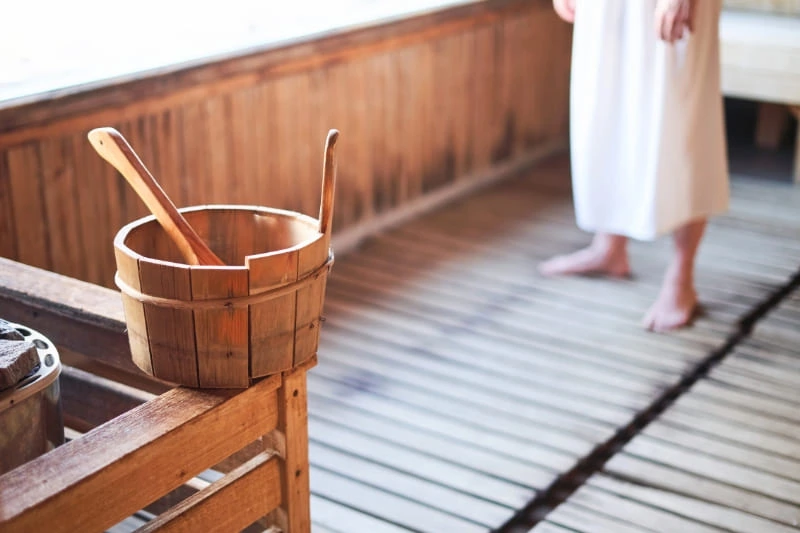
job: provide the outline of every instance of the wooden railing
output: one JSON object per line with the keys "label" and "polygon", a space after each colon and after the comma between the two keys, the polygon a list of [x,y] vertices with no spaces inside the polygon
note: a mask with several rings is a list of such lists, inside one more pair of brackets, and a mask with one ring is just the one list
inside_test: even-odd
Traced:
{"label": "wooden railing", "polygon": [[[144,508],[158,516],[140,531],[239,531],[254,525],[263,530],[274,526],[287,533],[310,532],[306,375],[316,358],[281,375],[273,375],[244,390],[203,390],[172,387],[136,372],[125,355],[126,343],[119,293],[0,258],[0,316],[43,332],[69,359],[77,352],[111,374],[149,383],[147,389],[166,391],[158,395],[66,365],[62,374],[61,383],[64,418],[70,428],[86,433],[0,477],[0,532],[101,532]],[[195,477],[210,468],[225,475],[210,483]]]}

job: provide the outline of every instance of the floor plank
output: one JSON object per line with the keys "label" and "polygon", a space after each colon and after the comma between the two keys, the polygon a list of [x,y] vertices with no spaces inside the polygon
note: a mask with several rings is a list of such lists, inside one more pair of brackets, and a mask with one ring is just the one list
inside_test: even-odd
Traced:
{"label": "floor plank", "polygon": [[[800,289],[794,292],[758,323],[769,327],[756,328],[753,337],[743,341],[706,376],[701,379],[660,416],[637,435],[580,489],[552,512],[542,524],[557,522],[559,516],[586,512],[586,494],[602,493],[607,503],[600,516],[626,520],[662,531],[672,530],[651,517],[655,511],[672,513],[703,527],[712,526],[735,532],[796,532],[800,526],[800,424],[796,383],[800,378],[800,366],[789,364],[800,358],[800,344],[793,347],[764,343],[773,341],[772,332],[794,327],[781,318],[786,308],[795,306]],[[647,509],[631,511],[632,502]],[[592,508],[592,513],[601,513],[600,509]],[[590,522],[595,515],[591,514],[585,519]]]}
{"label": "floor plank", "polygon": [[[586,244],[591,237],[575,228],[566,158],[556,157],[518,179],[514,178],[366,241],[360,249],[337,260],[329,279],[318,365],[309,375],[312,489],[324,508],[354,514],[364,520],[422,530],[454,530],[454,519],[469,529],[489,531],[512,517],[519,509],[623,429],[724,345],[757,308],[788,284],[800,266],[800,245],[792,231],[800,222],[800,195],[790,187],[737,178],[730,213],[711,222],[698,261],[696,277],[704,311],[692,327],[665,336],[644,332],[638,322],[657,293],[672,249],[668,238],[629,246],[635,273],[631,279],[543,278],[535,272],[538,261]],[[788,524],[798,497],[790,495],[798,486],[795,450],[800,359],[786,350],[794,337],[784,331],[797,320],[800,299],[790,301],[771,324],[755,328],[752,340],[730,355],[731,367],[722,366],[677,403],[610,463],[601,483],[593,481],[539,525],[537,531],[654,531],[673,524],[671,531],[720,531],[741,518],[743,524]],[[628,492],[630,478],[646,466],[667,479],[642,479],[648,498]],[[734,507],[744,500],[765,504],[761,510]],[[420,508],[432,520],[406,517]],[[703,501],[698,487],[718,492]],[[579,522],[599,512],[595,526]],[[333,522],[318,522],[334,532],[342,528]],[[680,483],[691,483],[695,492],[685,494]],[[652,496],[665,493],[665,509]],[[356,525],[347,531],[371,531]]]}

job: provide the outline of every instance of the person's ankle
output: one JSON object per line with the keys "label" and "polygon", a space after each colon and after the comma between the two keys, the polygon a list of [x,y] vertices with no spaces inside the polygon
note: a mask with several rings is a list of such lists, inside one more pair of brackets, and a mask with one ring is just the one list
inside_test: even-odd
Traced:
{"label": "person's ankle", "polygon": [[618,258],[626,255],[626,248],[627,240],[623,237],[615,235],[605,234],[597,234],[594,238],[590,246],[591,250],[600,255],[607,258]]}
{"label": "person's ankle", "polygon": [[667,282],[674,286],[685,287],[694,287],[694,266],[692,263],[679,260],[675,260],[667,272]]}

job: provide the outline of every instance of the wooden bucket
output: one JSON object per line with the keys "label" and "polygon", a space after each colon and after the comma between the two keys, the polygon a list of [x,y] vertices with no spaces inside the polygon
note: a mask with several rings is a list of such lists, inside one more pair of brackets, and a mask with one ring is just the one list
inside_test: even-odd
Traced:
{"label": "wooden bucket", "polygon": [[295,212],[256,206],[213,205],[185,208],[180,211],[189,223],[228,267],[187,265],[176,246],[152,215],[126,225],[117,234],[114,242],[117,267],[116,282],[121,291],[133,361],[143,371],[159,379],[191,387],[210,388],[245,388],[253,379],[288,370],[312,357],[317,352],[327,276],[333,260],[330,242],[335,176],[332,148],[326,156],[320,220]]}

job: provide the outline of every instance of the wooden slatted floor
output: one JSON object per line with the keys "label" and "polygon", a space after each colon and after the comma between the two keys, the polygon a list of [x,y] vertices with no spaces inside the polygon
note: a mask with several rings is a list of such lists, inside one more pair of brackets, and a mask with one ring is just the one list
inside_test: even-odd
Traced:
{"label": "wooden slatted floor", "polygon": [[800,291],[796,291],[757,326],[752,337],[738,345],[731,354],[629,443],[620,453],[612,457],[601,473],[595,475],[532,531],[536,533],[685,531],[690,532],[784,532],[800,530]]}
{"label": "wooden slatted floor", "polygon": [[[318,367],[309,373],[312,507],[315,532],[475,532],[497,529],[586,457],[621,434],[648,408],[718,352],[760,313],[766,302],[785,287],[800,266],[800,187],[736,179],[731,213],[713,222],[700,255],[697,278],[705,311],[693,328],[669,336],[642,332],[638,321],[657,292],[670,250],[670,242],[634,243],[631,248],[635,279],[615,281],[583,278],[544,279],[536,274],[536,263],[555,253],[565,252],[587,243],[590,237],[574,228],[566,158],[558,157],[517,178],[371,240],[360,250],[336,261],[329,284]],[[721,377],[702,382],[705,392],[689,394],[680,406],[681,425],[720,424],[729,430],[758,423],[798,434],[792,401],[764,393],[756,411],[735,411],[751,398]],[[682,461],[696,443],[720,442],[722,455],[742,451],[733,442],[714,440],[715,428],[680,446],[655,435],[642,436],[646,453],[656,457],[665,446]],[[628,500],[595,483],[619,483],[603,473],[584,489],[609,493],[608,502]],[[788,436],[774,430],[766,441],[781,446]],[[781,351],[781,361],[791,368],[796,354]],[[610,516],[605,531],[626,531]],[[786,308],[782,320],[797,321],[796,308]],[[790,504],[785,494],[773,509],[778,514]],[[712,454],[700,464],[712,469],[720,459]],[[741,372],[736,379],[752,385],[755,376]],[[710,405],[725,416],[718,422],[709,413]],[[709,503],[682,497],[697,509]],[[798,480],[784,473],[782,488]],[[546,521],[542,530],[562,527]],[[792,459],[779,454],[780,465]],[[575,506],[559,507],[562,514]]]}

